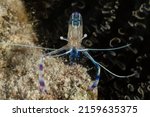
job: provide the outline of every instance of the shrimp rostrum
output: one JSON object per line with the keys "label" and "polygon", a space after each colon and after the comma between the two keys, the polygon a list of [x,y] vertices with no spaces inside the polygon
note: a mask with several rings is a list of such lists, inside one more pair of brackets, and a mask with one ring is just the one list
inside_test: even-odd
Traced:
{"label": "shrimp rostrum", "polygon": [[98,85],[100,78],[101,68],[102,68],[112,75],[119,78],[127,78],[131,77],[135,75],[135,73],[125,76],[118,75],[114,73],[109,70],[104,66],[96,61],[94,59],[89,53],[89,51],[112,51],[121,49],[129,47],[132,44],[126,44],[126,45],[114,48],[98,49],[88,48],[84,48],[81,44],[83,39],[87,37],[87,34],[83,34],[83,23],[81,14],[77,12],[73,12],[71,15],[69,20],[69,24],[67,38],[60,36],[60,39],[63,40],[67,41],[67,44],[61,48],[42,55],[40,60],[39,69],[39,81],[40,89],[42,92],[46,92],[45,82],[43,77],[44,71],[43,73],[44,62],[44,58],[47,56],[57,57],[65,55],[67,55],[68,53],[70,62],[72,64],[74,61],[75,60],[80,58],[80,53],[82,53],[84,55],[95,65],[96,69],[96,73],[95,80],[91,86],[89,86],[90,91],[91,90],[94,89]]}

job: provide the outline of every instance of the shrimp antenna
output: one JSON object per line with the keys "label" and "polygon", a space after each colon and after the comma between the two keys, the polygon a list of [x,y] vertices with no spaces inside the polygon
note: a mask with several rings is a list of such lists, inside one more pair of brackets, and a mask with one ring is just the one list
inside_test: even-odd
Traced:
{"label": "shrimp antenna", "polygon": [[127,78],[132,77],[136,75],[136,73],[135,73],[128,75],[124,76],[120,75],[118,75],[112,72],[102,65],[103,64],[98,63],[99,65],[100,66],[109,73],[114,76],[120,78]]}
{"label": "shrimp antenna", "polygon": [[122,49],[130,46],[132,44],[128,44],[123,46],[113,48],[99,49],[88,48],[82,49],[77,50],[79,51],[110,51]]}
{"label": "shrimp antenna", "polygon": [[57,49],[47,48],[38,46],[30,45],[19,44],[11,43],[0,42],[0,45],[8,45],[22,47],[31,48],[38,49],[51,50],[55,50]]}

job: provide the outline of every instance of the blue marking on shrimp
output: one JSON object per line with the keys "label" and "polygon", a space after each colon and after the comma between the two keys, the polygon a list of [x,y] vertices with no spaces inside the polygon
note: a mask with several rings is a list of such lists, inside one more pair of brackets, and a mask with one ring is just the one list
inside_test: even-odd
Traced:
{"label": "blue marking on shrimp", "polygon": [[73,26],[77,26],[77,27],[81,25],[81,18],[82,18],[80,13],[76,12],[73,12],[75,13],[71,13],[73,14],[71,15],[69,23]]}
{"label": "blue marking on shrimp", "polygon": [[72,52],[71,50],[69,57],[70,61],[70,65],[72,65],[75,61],[75,60],[79,58],[79,53],[77,49],[76,48],[72,48]]}

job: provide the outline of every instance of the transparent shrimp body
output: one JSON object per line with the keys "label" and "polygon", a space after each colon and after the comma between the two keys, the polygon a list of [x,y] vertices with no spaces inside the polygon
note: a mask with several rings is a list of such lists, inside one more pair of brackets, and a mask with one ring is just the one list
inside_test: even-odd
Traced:
{"label": "transparent shrimp body", "polygon": [[79,59],[80,55],[80,52],[78,50],[83,47],[81,45],[82,41],[83,37],[84,39],[83,34],[83,23],[81,14],[77,12],[74,12],[70,17],[69,21],[67,40],[68,38],[68,47],[71,48],[70,57],[69,55],[70,59],[70,64],[72,64],[73,63],[75,59]]}
{"label": "transparent shrimp body", "polygon": [[83,23],[81,14],[77,12],[74,12],[70,17],[68,31],[67,40],[68,38],[68,43],[69,47],[80,48],[81,48],[81,44],[83,36]]}

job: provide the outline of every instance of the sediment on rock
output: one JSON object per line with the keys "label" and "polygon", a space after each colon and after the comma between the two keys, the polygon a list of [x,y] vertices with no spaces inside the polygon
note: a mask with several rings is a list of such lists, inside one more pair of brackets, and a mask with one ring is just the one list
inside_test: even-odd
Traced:
{"label": "sediment on rock", "polygon": [[0,43],[4,43],[0,45],[0,99],[97,99],[97,88],[95,93],[91,92],[87,90],[88,86],[92,83],[90,76],[87,73],[87,69],[80,65],[71,66],[64,64],[63,59],[59,58],[51,58],[47,57],[45,61],[44,70],[44,78],[46,82],[46,86],[47,88],[48,94],[43,94],[39,91],[38,76],[38,67],[39,61],[41,56],[44,52],[40,49],[21,47],[11,45],[11,43],[31,45],[36,45],[38,40],[36,35],[33,29],[33,23],[30,21],[28,21],[28,16],[21,0],[1,0],[0,3]]}

